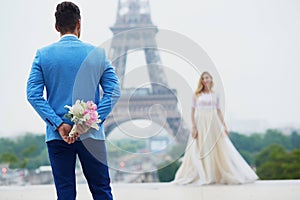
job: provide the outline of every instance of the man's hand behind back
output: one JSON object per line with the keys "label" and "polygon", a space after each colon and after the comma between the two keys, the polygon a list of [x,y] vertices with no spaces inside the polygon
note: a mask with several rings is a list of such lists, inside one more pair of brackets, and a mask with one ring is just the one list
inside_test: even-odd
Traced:
{"label": "man's hand behind back", "polygon": [[79,136],[76,132],[74,137],[69,137],[69,133],[71,132],[72,126],[68,125],[70,124],[63,123],[58,127],[58,131],[60,135],[65,142],[69,144],[71,144],[75,142]]}

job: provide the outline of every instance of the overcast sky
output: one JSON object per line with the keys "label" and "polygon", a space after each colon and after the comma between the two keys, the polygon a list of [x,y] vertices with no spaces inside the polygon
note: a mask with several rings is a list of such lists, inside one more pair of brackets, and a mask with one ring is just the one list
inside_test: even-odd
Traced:
{"label": "overcast sky", "polygon": [[[200,45],[214,62],[221,78],[225,93],[226,119],[254,120],[264,120],[272,127],[280,127],[289,126],[300,127],[300,95],[299,88],[300,60],[300,0],[187,0],[183,1],[165,0],[150,0],[152,16],[152,20],[159,28],[173,30],[186,36]],[[2,113],[0,117],[0,136],[14,135],[24,132],[30,132],[43,133],[45,128],[44,124],[27,101],[25,93],[26,83],[33,58],[37,49],[58,40],[60,35],[54,30],[54,13],[56,5],[62,1],[42,0],[16,0],[4,2],[0,9],[0,24],[1,28],[0,47],[1,56],[0,61],[0,87],[1,95],[0,102]],[[82,31],[81,40],[98,45],[111,38],[112,34],[109,28],[115,22],[117,7],[117,0],[78,0],[73,2],[78,4],[81,10],[82,22]],[[186,81],[196,87],[198,77],[191,74],[191,78]],[[190,102],[190,96],[188,96],[183,104]]]}

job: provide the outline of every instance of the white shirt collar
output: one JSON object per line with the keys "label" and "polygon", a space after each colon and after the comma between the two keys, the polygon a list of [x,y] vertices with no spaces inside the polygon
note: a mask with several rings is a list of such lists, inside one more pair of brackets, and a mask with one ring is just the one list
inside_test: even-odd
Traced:
{"label": "white shirt collar", "polygon": [[65,35],[61,36],[61,39],[68,36],[72,36],[77,38],[78,40],[78,37],[74,34],[63,34]]}

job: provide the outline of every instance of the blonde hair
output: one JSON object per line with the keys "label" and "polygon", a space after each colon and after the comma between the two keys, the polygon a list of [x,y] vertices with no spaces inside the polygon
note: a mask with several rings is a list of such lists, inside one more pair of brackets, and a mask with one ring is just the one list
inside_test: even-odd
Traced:
{"label": "blonde hair", "polygon": [[210,90],[212,90],[212,88],[214,85],[213,78],[211,74],[209,72],[205,71],[201,74],[198,84],[198,86],[194,94],[195,94],[196,97],[200,95],[203,91],[204,87],[201,82],[203,78],[204,75],[206,74],[210,77],[212,81],[211,80],[211,85]]}

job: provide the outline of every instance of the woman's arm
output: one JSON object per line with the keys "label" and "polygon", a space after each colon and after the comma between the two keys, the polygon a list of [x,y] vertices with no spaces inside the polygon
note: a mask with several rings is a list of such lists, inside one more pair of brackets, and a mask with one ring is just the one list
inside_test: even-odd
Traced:
{"label": "woman's arm", "polygon": [[217,112],[220,119],[225,129],[226,134],[229,135],[229,132],[225,122],[224,119],[222,112],[220,108],[217,108]]}
{"label": "woman's arm", "polygon": [[191,112],[192,127],[192,136],[195,140],[197,138],[198,134],[198,133],[197,129],[194,115],[195,113],[195,109],[193,106]]}
{"label": "woman's arm", "polygon": [[191,113],[192,127],[196,127],[195,117],[194,116],[195,112],[195,108],[192,108]]}

